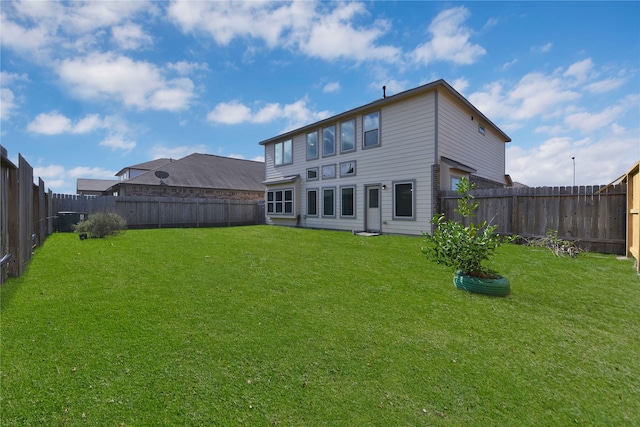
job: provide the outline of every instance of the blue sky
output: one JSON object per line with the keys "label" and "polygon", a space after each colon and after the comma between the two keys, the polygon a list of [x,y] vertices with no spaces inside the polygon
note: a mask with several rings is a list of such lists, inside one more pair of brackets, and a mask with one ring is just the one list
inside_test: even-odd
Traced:
{"label": "blue sky", "polygon": [[640,2],[232,2],[17,2],[1,1],[1,142],[14,162],[20,152],[53,192],[75,193],[76,178],[115,179],[114,174],[123,167],[162,157],[179,158],[194,152],[261,160],[265,157],[259,141],[381,98],[384,84],[388,95],[444,78],[514,140],[507,145],[506,171],[516,181],[531,185],[572,185],[574,156],[577,185],[606,184],[623,174],[640,158]]}

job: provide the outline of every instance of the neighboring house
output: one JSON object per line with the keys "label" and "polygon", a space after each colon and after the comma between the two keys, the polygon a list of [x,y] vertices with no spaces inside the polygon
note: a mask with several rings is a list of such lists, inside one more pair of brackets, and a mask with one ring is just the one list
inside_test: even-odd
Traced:
{"label": "neighboring house", "polygon": [[440,190],[454,189],[462,176],[467,177],[481,188],[504,187],[508,181],[505,175],[505,143],[512,140],[443,79],[379,100],[261,142],[265,149],[267,223],[317,228],[415,235],[432,230],[431,218],[438,210]]}
{"label": "neighboring house", "polygon": [[107,189],[119,181],[115,180],[91,179],[78,178],[76,188],[76,194],[81,195],[91,195],[95,196],[102,195]]}
{"label": "neighboring house", "polygon": [[126,167],[119,171],[116,175],[120,180],[125,180],[137,177],[138,176],[149,171],[163,166],[173,161],[173,159],[161,158],[131,166]]}
{"label": "neighboring house", "polygon": [[[132,178],[118,181],[107,190],[107,194],[123,196],[149,196],[243,200],[263,200],[265,191],[264,180],[264,163],[261,162],[195,153],[178,160],[168,160],[156,168],[137,175]],[[140,165],[137,166],[123,169],[123,171],[136,169],[136,172],[140,170]],[[152,162],[148,162],[141,165],[147,165]]]}

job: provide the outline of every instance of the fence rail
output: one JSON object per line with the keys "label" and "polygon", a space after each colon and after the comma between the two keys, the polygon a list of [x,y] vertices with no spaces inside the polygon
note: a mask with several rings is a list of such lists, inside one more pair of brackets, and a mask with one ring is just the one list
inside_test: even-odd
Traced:
{"label": "fence rail", "polygon": [[[480,204],[474,221],[498,225],[498,233],[528,237],[546,236],[548,230],[557,230],[559,238],[578,242],[581,246],[591,251],[625,255],[626,184],[612,186],[538,187],[475,190],[470,192]],[[441,209],[447,219],[461,219],[455,211],[459,195],[454,191],[441,192]]]}
{"label": "fence rail", "polygon": [[88,196],[53,194],[52,201],[54,212],[82,212],[88,214],[99,212],[115,212],[122,216],[127,222],[128,228],[208,227],[264,224],[264,201],[245,201],[227,200],[131,196]]}

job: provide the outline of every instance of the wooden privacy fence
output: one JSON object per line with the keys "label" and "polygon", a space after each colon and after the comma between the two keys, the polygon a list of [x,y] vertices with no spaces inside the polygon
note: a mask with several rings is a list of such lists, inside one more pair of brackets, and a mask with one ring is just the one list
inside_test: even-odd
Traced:
{"label": "wooden privacy fence", "polygon": [[[559,237],[566,240],[577,241],[580,246],[590,251],[625,255],[626,184],[612,186],[540,187],[511,188],[476,190],[470,192],[480,204],[476,214],[475,221],[498,225],[498,233],[508,235],[519,235],[523,237],[545,237],[548,230],[557,230]],[[447,219],[461,219],[454,211],[459,195],[454,191],[444,191],[440,193],[441,209]]]}
{"label": "wooden privacy fence", "polygon": [[40,178],[37,186],[33,184],[33,169],[21,155],[18,156],[18,167],[8,159],[6,150],[0,145],[1,168],[0,173],[0,284],[5,282],[8,276],[15,277],[22,275],[31,259],[33,248],[43,244],[46,238],[53,230],[53,218],[50,201],[52,192],[45,192],[45,182]]}
{"label": "wooden privacy fence", "polygon": [[100,212],[116,212],[127,221],[128,228],[161,228],[184,227],[211,227],[245,225],[264,224],[264,201],[250,201],[154,197],[132,196],[86,196],[54,194],[52,200],[54,212],[80,212],[89,214]]}

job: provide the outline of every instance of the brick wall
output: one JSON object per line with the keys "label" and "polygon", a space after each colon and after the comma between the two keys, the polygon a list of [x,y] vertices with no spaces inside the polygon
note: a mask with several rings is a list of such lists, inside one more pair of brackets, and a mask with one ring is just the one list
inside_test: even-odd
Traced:
{"label": "brick wall", "polygon": [[198,198],[221,200],[253,200],[257,201],[264,200],[264,191],[232,190],[225,190],[162,186],[126,185],[121,185],[119,196],[140,196],[163,197]]}

